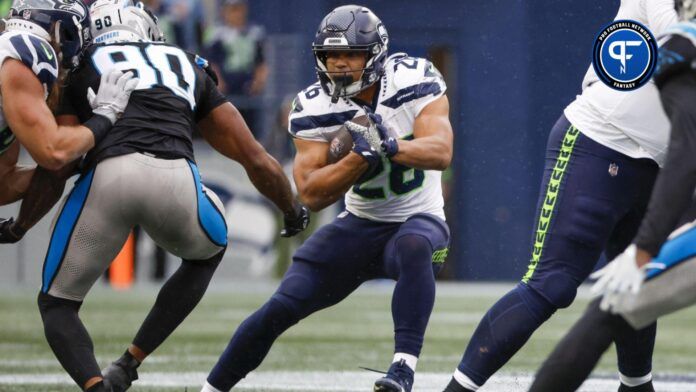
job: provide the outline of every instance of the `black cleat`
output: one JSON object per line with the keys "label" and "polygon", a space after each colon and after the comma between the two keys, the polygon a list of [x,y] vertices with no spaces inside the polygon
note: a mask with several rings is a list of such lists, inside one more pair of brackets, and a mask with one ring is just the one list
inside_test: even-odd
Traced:
{"label": "black cleat", "polygon": [[107,368],[102,371],[105,384],[110,385],[113,392],[124,392],[129,389],[133,381],[138,379],[137,367],[141,364],[128,352],[127,352],[116,361],[110,364]]}
{"label": "black cleat", "polygon": [[443,392],[473,392],[473,391],[465,387],[460,384],[453,378],[452,378],[447,386],[444,390]]}
{"label": "black cleat", "polygon": [[411,392],[414,376],[414,372],[406,363],[403,359],[398,362],[392,363],[386,375],[375,382],[373,392]]}

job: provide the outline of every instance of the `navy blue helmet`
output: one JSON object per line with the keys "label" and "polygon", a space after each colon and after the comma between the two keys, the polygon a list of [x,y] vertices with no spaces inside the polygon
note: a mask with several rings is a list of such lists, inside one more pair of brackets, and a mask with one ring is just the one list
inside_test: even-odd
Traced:
{"label": "navy blue helmet", "polygon": [[[353,96],[364,90],[376,82],[382,76],[387,56],[388,43],[389,39],[387,31],[380,19],[368,8],[355,5],[349,5],[336,8],[332,11],[321,21],[312,46],[316,63],[316,69],[320,83],[325,92],[335,101],[340,97],[348,97]],[[328,72],[326,64],[327,51],[360,51],[366,54],[366,63],[360,80],[355,80],[346,72],[342,72],[332,75]]]}
{"label": "navy blue helmet", "polygon": [[90,33],[89,10],[87,6],[79,0],[15,0],[6,19],[6,31],[25,31],[39,36],[57,45],[60,50],[59,55],[63,66],[71,69],[78,65],[82,50],[90,43]]}

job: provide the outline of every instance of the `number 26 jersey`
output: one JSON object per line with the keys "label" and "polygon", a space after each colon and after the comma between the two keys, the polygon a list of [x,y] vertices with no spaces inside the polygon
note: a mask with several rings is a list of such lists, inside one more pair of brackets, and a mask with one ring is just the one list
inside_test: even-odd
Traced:
{"label": "number 26 jersey", "polygon": [[[356,216],[376,221],[401,222],[416,214],[425,213],[437,216],[444,220],[441,172],[434,170],[419,170],[395,163],[384,157],[378,168],[371,177],[354,185],[345,195],[346,209]],[[423,108],[445,94],[446,86],[440,72],[426,59],[409,57],[401,52],[387,58],[384,75],[376,82],[378,86],[373,110],[382,117],[383,123],[391,133],[401,139],[412,139],[415,120]],[[293,137],[313,141],[329,143],[344,122],[365,114],[363,104],[351,99],[341,99],[335,103],[331,103],[331,98],[321,87],[318,82],[299,93],[295,100],[289,120],[289,131]]]}
{"label": "number 26 jersey", "polygon": [[204,70],[205,60],[170,44],[147,42],[121,42],[117,43],[93,45],[87,49],[79,68],[71,74],[68,85],[63,92],[58,115],[77,115],[82,123],[93,115],[86,93],[90,87],[96,92],[102,75],[115,68],[124,72],[133,71],[140,82],[131,96],[127,108],[103,141],[88,153],[83,168],[87,170],[106,158],[137,152],[149,153],[162,158],[171,159],[185,158],[194,162],[192,135],[197,123],[214,109],[227,101]]}

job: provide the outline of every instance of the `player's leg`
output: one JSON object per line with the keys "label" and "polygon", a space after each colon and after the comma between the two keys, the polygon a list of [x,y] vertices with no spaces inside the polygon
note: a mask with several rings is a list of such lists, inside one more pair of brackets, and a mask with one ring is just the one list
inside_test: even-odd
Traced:
{"label": "player's leg", "polygon": [[103,387],[101,383],[102,375],[93,353],[92,341],[78,315],[83,298],[116,255],[125,241],[130,229],[130,223],[119,218],[119,201],[113,196],[118,194],[114,189],[121,185],[113,183],[108,165],[81,176],[66,200],[56,221],[43,269],[43,282],[38,302],[47,341],[62,366],[81,388],[96,390]]}
{"label": "player's leg", "polygon": [[482,385],[522,347],[537,328],[549,318],[557,309],[569,306],[576,296],[577,287],[591,272],[617,220],[630,209],[618,194],[624,194],[630,178],[623,175],[613,177],[609,168],[613,159],[621,160],[623,156],[589,139],[562,117],[554,127],[549,137],[545,173],[538,206],[538,217],[535,223],[532,257],[528,272],[517,286],[492,306],[480,322],[448,387],[448,391],[473,391]]}
{"label": "player's leg", "polygon": [[392,298],[392,313],[395,335],[395,347],[393,360],[387,376],[377,381],[374,390],[389,391],[410,390],[413,382],[413,376],[423,343],[424,334],[433,308],[435,297],[435,276],[441,267],[447,252],[449,241],[449,230],[447,224],[439,218],[429,215],[416,215],[407,220],[392,237],[384,248],[384,265],[385,275],[397,281]]}
{"label": "player's leg", "polygon": [[[656,332],[656,322],[638,330],[633,328],[619,316],[612,316],[618,364],[621,386],[620,384],[619,392],[649,392],[654,391],[652,384],[652,356],[654,348]],[[612,260],[622,252],[631,242],[637,233],[649,200],[653,183],[658,171],[657,165],[648,160],[636,161],[636,167],[645,166],[642,170],[636,171],[641,173],[640,177],[635,181],[643,184],[636,188],[635,197],[641,199],[636,203],[637,207],[626,216],[617,224],[607,245],[606,254],[608,260]]]}
{"label": "player's leg", "polygon": [[[125,391],[137,377],[137,368],[184,320],[201,300],[224,254],[227,241],[227,231],[222,204],[214,193],[202,186],[196,167],[185,160],[164,160],[133,153],[124,164],[124,172],[133,174],[132,186],[138,189],[137,196],[138,202],[134,213],[138,222],[157,244],[175,255],[182,257],[181,265],[162,287],[153,306],[138,331],[131,345],[121,357],[104,370],[104,376],[112,385],[115,392]],[[160,197],[164,191],[168,197]]]}
{"label": "player's leg", "polygon": [[259,366],[280,334],[310,314],[339,302],[352,292],[364,281],[371,278],[369,268],[382,254],[383,245],[399,225],[374,223],[348,214],[323,227],[311,236],[298,250],[278,289],[266,303],[240,325],[209,376],[203,391],[228,391],[250,372]]}

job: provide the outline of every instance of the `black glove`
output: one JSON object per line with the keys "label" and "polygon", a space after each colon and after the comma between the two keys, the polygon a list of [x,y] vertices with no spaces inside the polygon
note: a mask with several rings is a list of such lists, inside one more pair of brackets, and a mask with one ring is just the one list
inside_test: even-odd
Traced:
{"label": "black glove", "polygon": [[305,206],[300,203],[298,203],[295,211],[290,215],[284,215],[284,227],[280,232],[281,237],[292,237],[306,229],[308,227],[310,220],[310,215],[309,210]]}
{"label": "black glove", "polygon": [[10,244],[15,243],[22,239],[26,231],[15,224],[14,219],[10,218],[11,219],[0,219],[0,243],[5,243]]}

